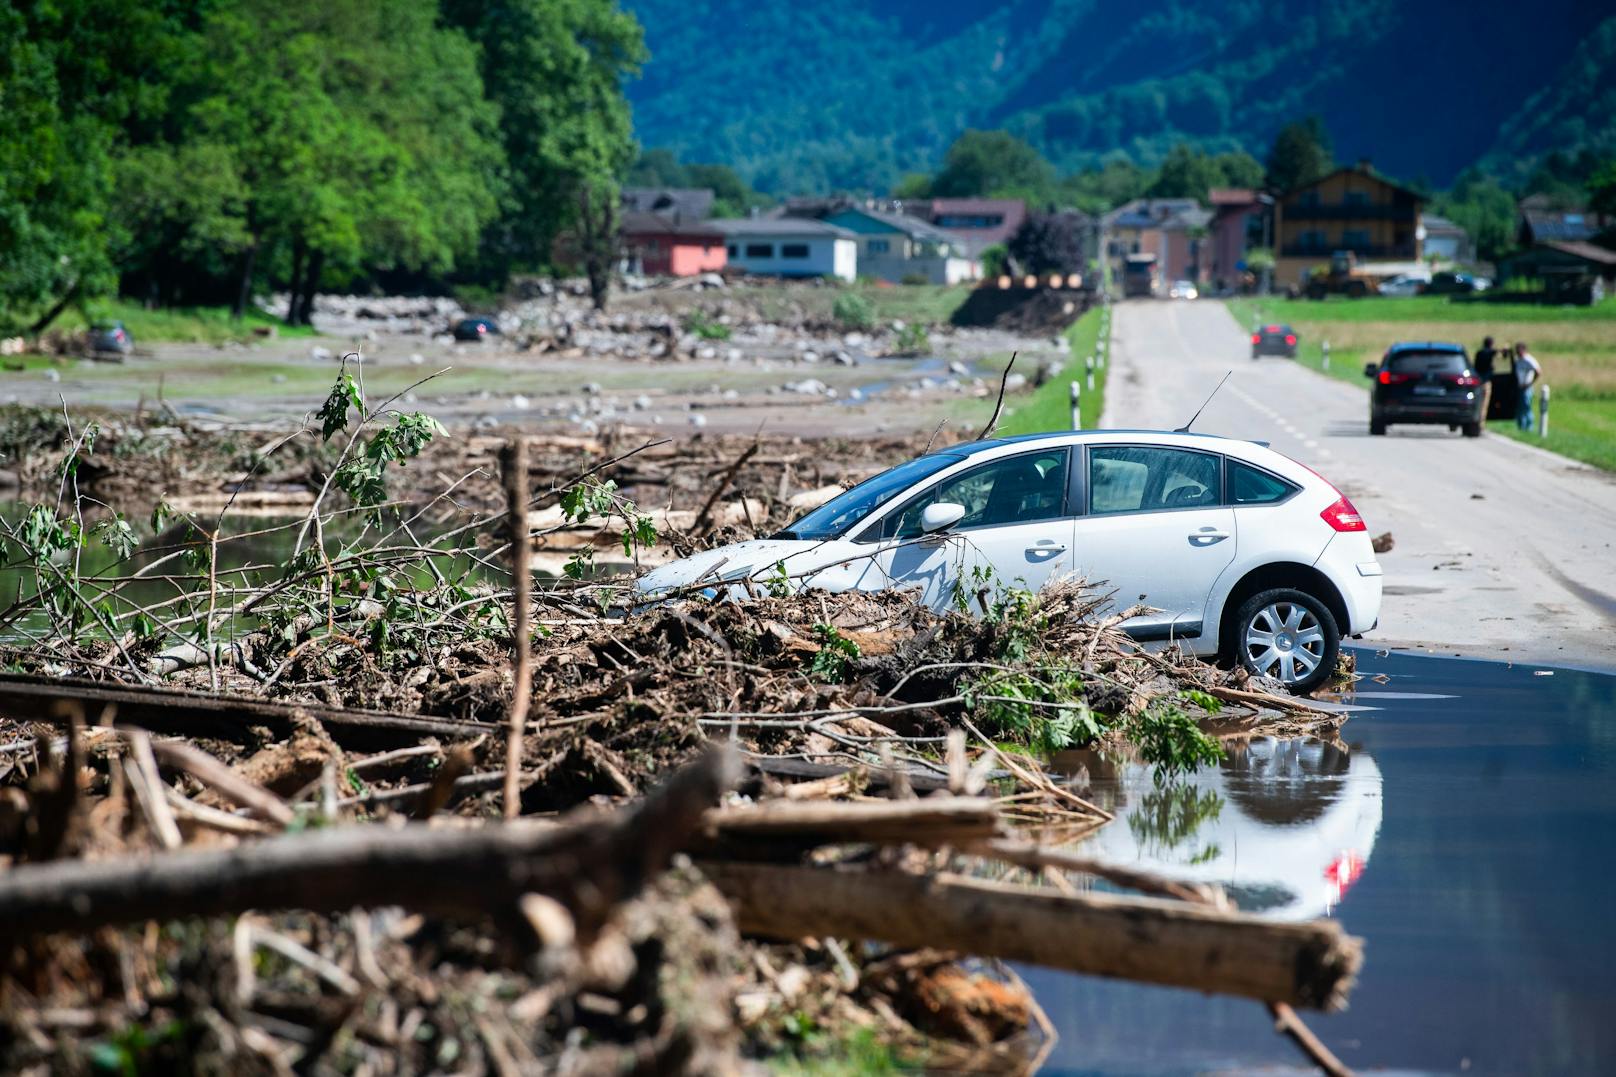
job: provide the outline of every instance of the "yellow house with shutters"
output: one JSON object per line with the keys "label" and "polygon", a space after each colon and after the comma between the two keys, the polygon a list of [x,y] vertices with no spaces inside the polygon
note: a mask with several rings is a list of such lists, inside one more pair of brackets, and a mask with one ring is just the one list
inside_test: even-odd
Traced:
{"label": "yellow house with shutters", "polygon": [[1423,197],[1377,174],[1365,160],[1355,166],[1341,168],[1311,183],[1295,188],[1276,199],[1274,214],[1276,253],[1275,283],[1283,288],[1300,284],[1310,269],[1327,266],[1336,251],[1352,251],[1359,265],[1377,262],[1417,263],[1423,256]]}

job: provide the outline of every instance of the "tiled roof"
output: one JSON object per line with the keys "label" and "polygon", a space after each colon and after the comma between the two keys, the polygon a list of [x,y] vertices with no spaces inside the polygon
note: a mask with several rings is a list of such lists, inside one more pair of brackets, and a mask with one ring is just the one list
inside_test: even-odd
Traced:
{"label": "tiled roof", "polygon": [[778,217],[715,219],[707,223],[727,235],[744,236],[802,236],[848,238],[855,238],[855,233],[847,229],[810,218]]}

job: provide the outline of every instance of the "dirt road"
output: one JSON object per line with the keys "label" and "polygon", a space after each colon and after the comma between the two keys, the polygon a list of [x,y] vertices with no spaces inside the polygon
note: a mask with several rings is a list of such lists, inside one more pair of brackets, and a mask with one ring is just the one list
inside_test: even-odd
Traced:
{"label": "dirt road", "polygon": [[1443,427],[1393,427],[1385,438],[1367,435],[1367,392],[1281,359],[1251,360],[1248,337],[1220,302],[1129,301],[1116,306],[1105,427],[1175,428],[1186,422],[1227,370],[1235,373],[1195,423],[1195,430],[1269,442],[1279,451],[1320,471],[1351,497],[1375,534],[1391,531],[1396,546],[1381,556],[1387,575],[1381,623],[1366,643],[1535,663],[1553,663],[1599,669],[1616,668],[1616,476],[1496,436],[1469,441]]}

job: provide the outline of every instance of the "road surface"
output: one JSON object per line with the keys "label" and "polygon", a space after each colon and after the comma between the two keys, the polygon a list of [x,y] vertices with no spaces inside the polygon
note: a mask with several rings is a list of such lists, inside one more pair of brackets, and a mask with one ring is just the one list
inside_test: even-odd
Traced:
{"label": "road surface", "polygon": [[1250,359],[1248,336],[1220,302],[1134,300],[1114,306],[1112,350],[1104,426],[1173,429],[1188,420],[1227,370],[1234,373],[1195,423],[1194,430],[1262,441],[1325,475],[1351,498],[1375,535],[1390,531],[1395,547],[1379,557],[1385,568],[1385,597],[1379,628],[1365,643],[1540,664],[1552,663],[1604,670],[1616,668],[1616,476],[1501,437],[1468,440],[1442,427],[1393,427],[1384,438],[1367,435],[1367,391],[1278,358]]}

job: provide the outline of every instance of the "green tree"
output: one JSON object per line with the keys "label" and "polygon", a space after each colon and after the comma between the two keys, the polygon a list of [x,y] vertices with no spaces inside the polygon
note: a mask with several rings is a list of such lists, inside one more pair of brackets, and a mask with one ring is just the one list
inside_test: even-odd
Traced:
{"label": "green tree", "polygon": [[1286,124],[1277,134],[1266,162],[1266,187],[1277,192],[1285,192],[1318,179],[1329,173],[1333,167],[1333,153],[1330,139],[1319,116],[1311,116],[1303,120]]}
{"label": "green tree", "polygon": [[1435,197],[1431,206],[1433,212],[1450,219],[1465,229],[1475,244],[1478,257],[1493,262],[1513,248],[1517,213],[1515,197],[1492,176],[1473,168],[1461,173],[1450,190]]}
{"label": "green tree", "polygon": [[943,166],[931,183],[931,194],[937,197],[968,197],[1007,194],[1034,195],[1047,189],[1054,178],[1051,167],[1038,151],[1025,141],[1004,131],[967,130],[949,147]]}
{"label": "green tree", "polygon": [[1608,161],[1593,173],[1587,184],[1589,195],[1588,208],[1594,212],[1610,216],[1616,216],[1616,160]]}
{"label": "green tree", "polygon": [[587,186],[597,202],[604,183],[612,186],[634,158],[631,116],[621,87],[646,58],[640,24],[611,0],[441,0],[444,22],[465,31],[481,48],[481,70],[488,98],[500,108],[499,126],[510,178],[497,224],[483,237],[481,270],[498,278],[515,269],[533,269],[549,264],[554,239],[577,223],[581,193]]}

